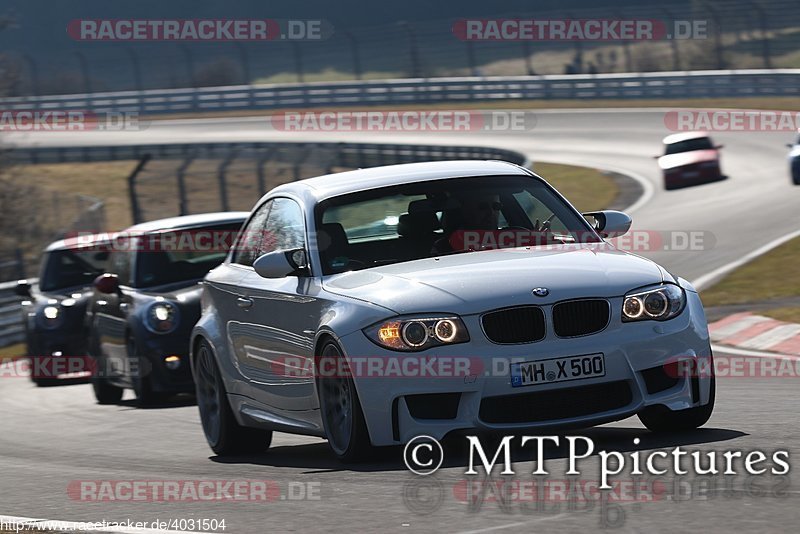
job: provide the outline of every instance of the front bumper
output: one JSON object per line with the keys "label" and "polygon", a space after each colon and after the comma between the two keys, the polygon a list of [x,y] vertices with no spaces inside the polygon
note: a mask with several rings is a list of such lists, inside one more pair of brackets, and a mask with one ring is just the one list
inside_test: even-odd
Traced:
{"label": "front bumper", "polygon": [[[140,372],[145,376],[149,377],[151,385],[153,391],[161,393],[189,393],[194,392],[194,383],[189,362],[189,355],[188,336],[170,334],[162,336],[150,335],[136,346],[142,348],[143,353],[139,355],[141,359],[139,368],[134,372]],[[180,360],[180,365],[175,369],[169,369],[164,361],[167,356],[177,356]]]}
{"label": "front bumper", "polygon": [[693,167],[682,168],[674,172],[664,173],[664,182],[667,187],[678,187],[689,186],[719,181],[723,179],[723,175],[719,166],[710,166],[706,167],[692,166]]}
{"label": "front bumper", "polygon": [[[479,315],[462,317],[471,335],[471,342],[419,353],[398,353],[379,348],[359,331],[340,338],[345,355],[349,360],[360,357],[398,359],[434,355],[446,358],[468,357],[471,362],[481,360],[482,365],[472,367],[480,372],[422,378],[355,375],[354,380],[373,445],[379,446],[403,443],[422,433],[440,439],[450,432],[471,429],[509,432],[530,429],[590,426],[628,417],[651,405],[663,405],[672,410],[681,410],[708,403],[711,377],[676,377],[673,381],[653,380],[653,368],[657,373],[676,359],[692,361],[701,366],[710,364],[711,353],[706,320],[698,294],[687,291],[687,306],[680,316],[665,322],[648,321],[621,323],[622,298],[610,299],[612,310],[610,323],[602,332],[582,337],[562,339],[550,333],[540,342],[515,345],[501,345],[490,343],[482,333]],[[532,361],[591,354],[604,353],[606,373],[603,377],[512,388],[507,363],[511,361]],[[545,306],[546,321],[550,322],[550,307]]]}
{"label": "front bumper", "polygon": [[68,331],[61,328],[50,330],[37,328],[30,333],[27,342],[28,357],[31,363],[31,379],[35,381],[53,380],[63,378],[71,379],[90,376],[94,367],[92,359],[87,356],[87,351],[86,335],[84,329]]}

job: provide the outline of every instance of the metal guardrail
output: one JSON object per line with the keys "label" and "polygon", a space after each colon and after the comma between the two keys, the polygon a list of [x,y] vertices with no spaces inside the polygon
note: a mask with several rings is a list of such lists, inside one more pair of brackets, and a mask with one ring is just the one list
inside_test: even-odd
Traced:
{"label": "metal guardrail", "polygon": [[289,148],[312,150],[317,149],[336,150],[337,156],[329,163],[333,167],[348,167],[352,168],[435,160],[472,159],[499,159],[521,165],[526,164],[526,157],[518,152],[499,148],[470,146],[345,143],[284,143],[270,142],[256,143],[246,142],[242,143],[187,143],[140,145],[60,147],[16,148],[7,156],[15,161],[37,163],[83,162],[140,159],[147,154],[159,158],[182,158],[191,153],[198,158],[220,158],[235,150],[241,153],[248,150],[259,152]]}
{"label": "metal guardrail", "polygon": [[246,85],[198,88],[131,91],[28,97],[0,98],[0,108],[8,110],[77,110],[101,113],[112,112],[127,112],[145,115],[305,107],[391,105],[476,102],[506,100],[699,98],[719,97],[796,96],[800,93],[800,69],[761,69],[755,70],[694,71],[584,75],[560,75],[492,77],[429,78],[295,84]]}
{"label": "metal guardrail", "polygon": [[4,347],[16,343],[23,342],[25,337],[24,330],[24,326],[22,323],[21,308],[20,304],[22,299],[13,291],[18,282],[13,281],[0,284],[0,347]]}

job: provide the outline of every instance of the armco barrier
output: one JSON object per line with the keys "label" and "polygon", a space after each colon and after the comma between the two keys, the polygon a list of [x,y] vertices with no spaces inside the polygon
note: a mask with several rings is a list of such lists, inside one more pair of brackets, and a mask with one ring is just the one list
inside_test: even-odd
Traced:
{"label": "armco barrier", "polygon": [[99,112],[130,112],[144,115],[329,106],[411,105],[439,103],[457,103],[505,100],[706,98],[714,97],[800,96],[800,69],[756,69],[750,70],[701,71],[499,77],[430,78],[289,84],[251,85],[96,93],[31,97],[0,98],[0,110],[75,110]]}
{"label": "armco barrier", "polygon": [[17,281],[10,281],[12,282],[0,283],[0,347],[4,347],[24,340],[24,327],[21,321],[21,299],[14,291]]}

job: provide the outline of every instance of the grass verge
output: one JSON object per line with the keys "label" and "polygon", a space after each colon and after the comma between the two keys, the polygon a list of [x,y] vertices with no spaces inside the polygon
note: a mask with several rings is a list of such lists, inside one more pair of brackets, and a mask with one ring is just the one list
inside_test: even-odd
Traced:
{"label": "grass verge", "polygon": [[15,344],[0,348],[0,361],[5,360],[11,359],[15,359],[26,355],[26,347],[24,343]]}
{"label": "grass verge", "polygon": [[714,285],[700,294],[706,307],[777,301],[775,307],[758,313],[780,320],[800,323],[800,306],[785,306],[786,299],[800,298],[800,271],[796,267],[797,260],[800,256],[800,238],[795,238],[731,272]]}
{"label": "grass verge", "polygon": [[595,169],[568,165],[545,163],[534,163],[534,171],[545,179],[563,195],[581,212],[601,210],[607,208],[615,199],[619,191],[615,182],[608,176]]}

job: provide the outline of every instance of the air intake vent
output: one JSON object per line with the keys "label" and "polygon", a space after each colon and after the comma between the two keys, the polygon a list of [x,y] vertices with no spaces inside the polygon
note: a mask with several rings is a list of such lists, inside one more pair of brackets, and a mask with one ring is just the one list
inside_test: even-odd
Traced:
{"label": "air intake vent", "polygon": [[572,337],[592,334],[603,330],[609,322],[610,309],[608,301],[601,299],[586,299],[562,302],[553,306],[553,315],[554,331],[558,337]]}
{"label": "air intake vent", "polygon": [[629,405],[633,398],[631,388],[625,380],[577,387],[484,398],[481,403],[479,414],[481,420],[487,423],[497,424],[510,423],[534,423],[594,415],[620,409]]}
{"label": "air intake vent", "polygon": [[540,308],[535,306],[526,306],[498,310],[487,313],[482,317],[482,323],[485,334],[490,341],[501,344],[515,344],[539,341],[545,337],[545,325],[544,314]]}

